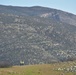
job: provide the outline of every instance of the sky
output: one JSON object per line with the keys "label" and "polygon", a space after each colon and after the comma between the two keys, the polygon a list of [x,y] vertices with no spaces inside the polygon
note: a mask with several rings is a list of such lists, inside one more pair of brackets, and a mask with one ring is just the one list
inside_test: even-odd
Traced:
{"label": "sky", "polygon": [[28,6],[26,7],[35,6],[41,6],[48,7],[61,10],[72,13],[76,15],[76,0],[0,0],[0,4],[2,5],[6,5],[19,6],[24,6],[22,7],[26,6],[24,7]]}

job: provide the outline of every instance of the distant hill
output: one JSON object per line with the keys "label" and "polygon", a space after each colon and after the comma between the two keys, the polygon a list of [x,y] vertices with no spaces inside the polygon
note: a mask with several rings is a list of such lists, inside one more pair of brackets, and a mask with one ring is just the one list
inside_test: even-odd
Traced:
{"label": "distant hill", "polygon": [[27,64],[38,64],[47,63],[58,62],[62,61],[75,60],[76,58],[76,15],[70,13],[55,9],[44,7],[37,6],[31,7],[24,7],[8,6],[0,5],[0,61],[8,61],[13,64],[19,64],[20,61],[24,61],[26,65]]}

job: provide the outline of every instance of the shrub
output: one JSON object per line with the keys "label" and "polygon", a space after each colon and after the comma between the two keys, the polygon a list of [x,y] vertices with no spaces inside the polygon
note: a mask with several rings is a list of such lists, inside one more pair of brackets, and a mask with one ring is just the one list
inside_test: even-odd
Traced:
{"label": "shrub", "polygon": [[0,64],[0,68],[7,68],[12,66],[9,62],[1,61]]}

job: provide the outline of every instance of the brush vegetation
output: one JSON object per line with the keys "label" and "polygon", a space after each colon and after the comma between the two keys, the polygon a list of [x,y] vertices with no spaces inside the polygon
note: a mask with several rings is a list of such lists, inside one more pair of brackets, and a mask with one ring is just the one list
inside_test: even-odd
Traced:
{"label": "brush vegetation", "polygon": [[21,60],[23,60],[25,65],[31,64],[38,64],[42,63],[47,64],[54,62],[66,61],[71,60],[76,60],[76,15],[65,12],[64,12],[60,10],[49,8],[36,6],[32,7],[22,7],[8,6],[4,6],[0,5],[0,61],[9,62],[12,64],[17,65],[19,65]]}

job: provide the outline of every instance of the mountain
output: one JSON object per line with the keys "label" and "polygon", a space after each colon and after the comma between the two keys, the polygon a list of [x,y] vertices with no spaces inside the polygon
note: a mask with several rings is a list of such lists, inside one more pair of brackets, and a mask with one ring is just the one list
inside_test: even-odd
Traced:
{"label": "mountain", "polygon": [[76,15],[63,11],[51,8],[43,7],[39,6],[27,7],[9,6],[0,5],[0,61],[8,61],[13,64],[16,65],[20,63],[20,61],[24,61],[26,65],[27,64],[38,64],[47,63],[58,62],[62,61],[75,60],[76,58],[76,24]]}

